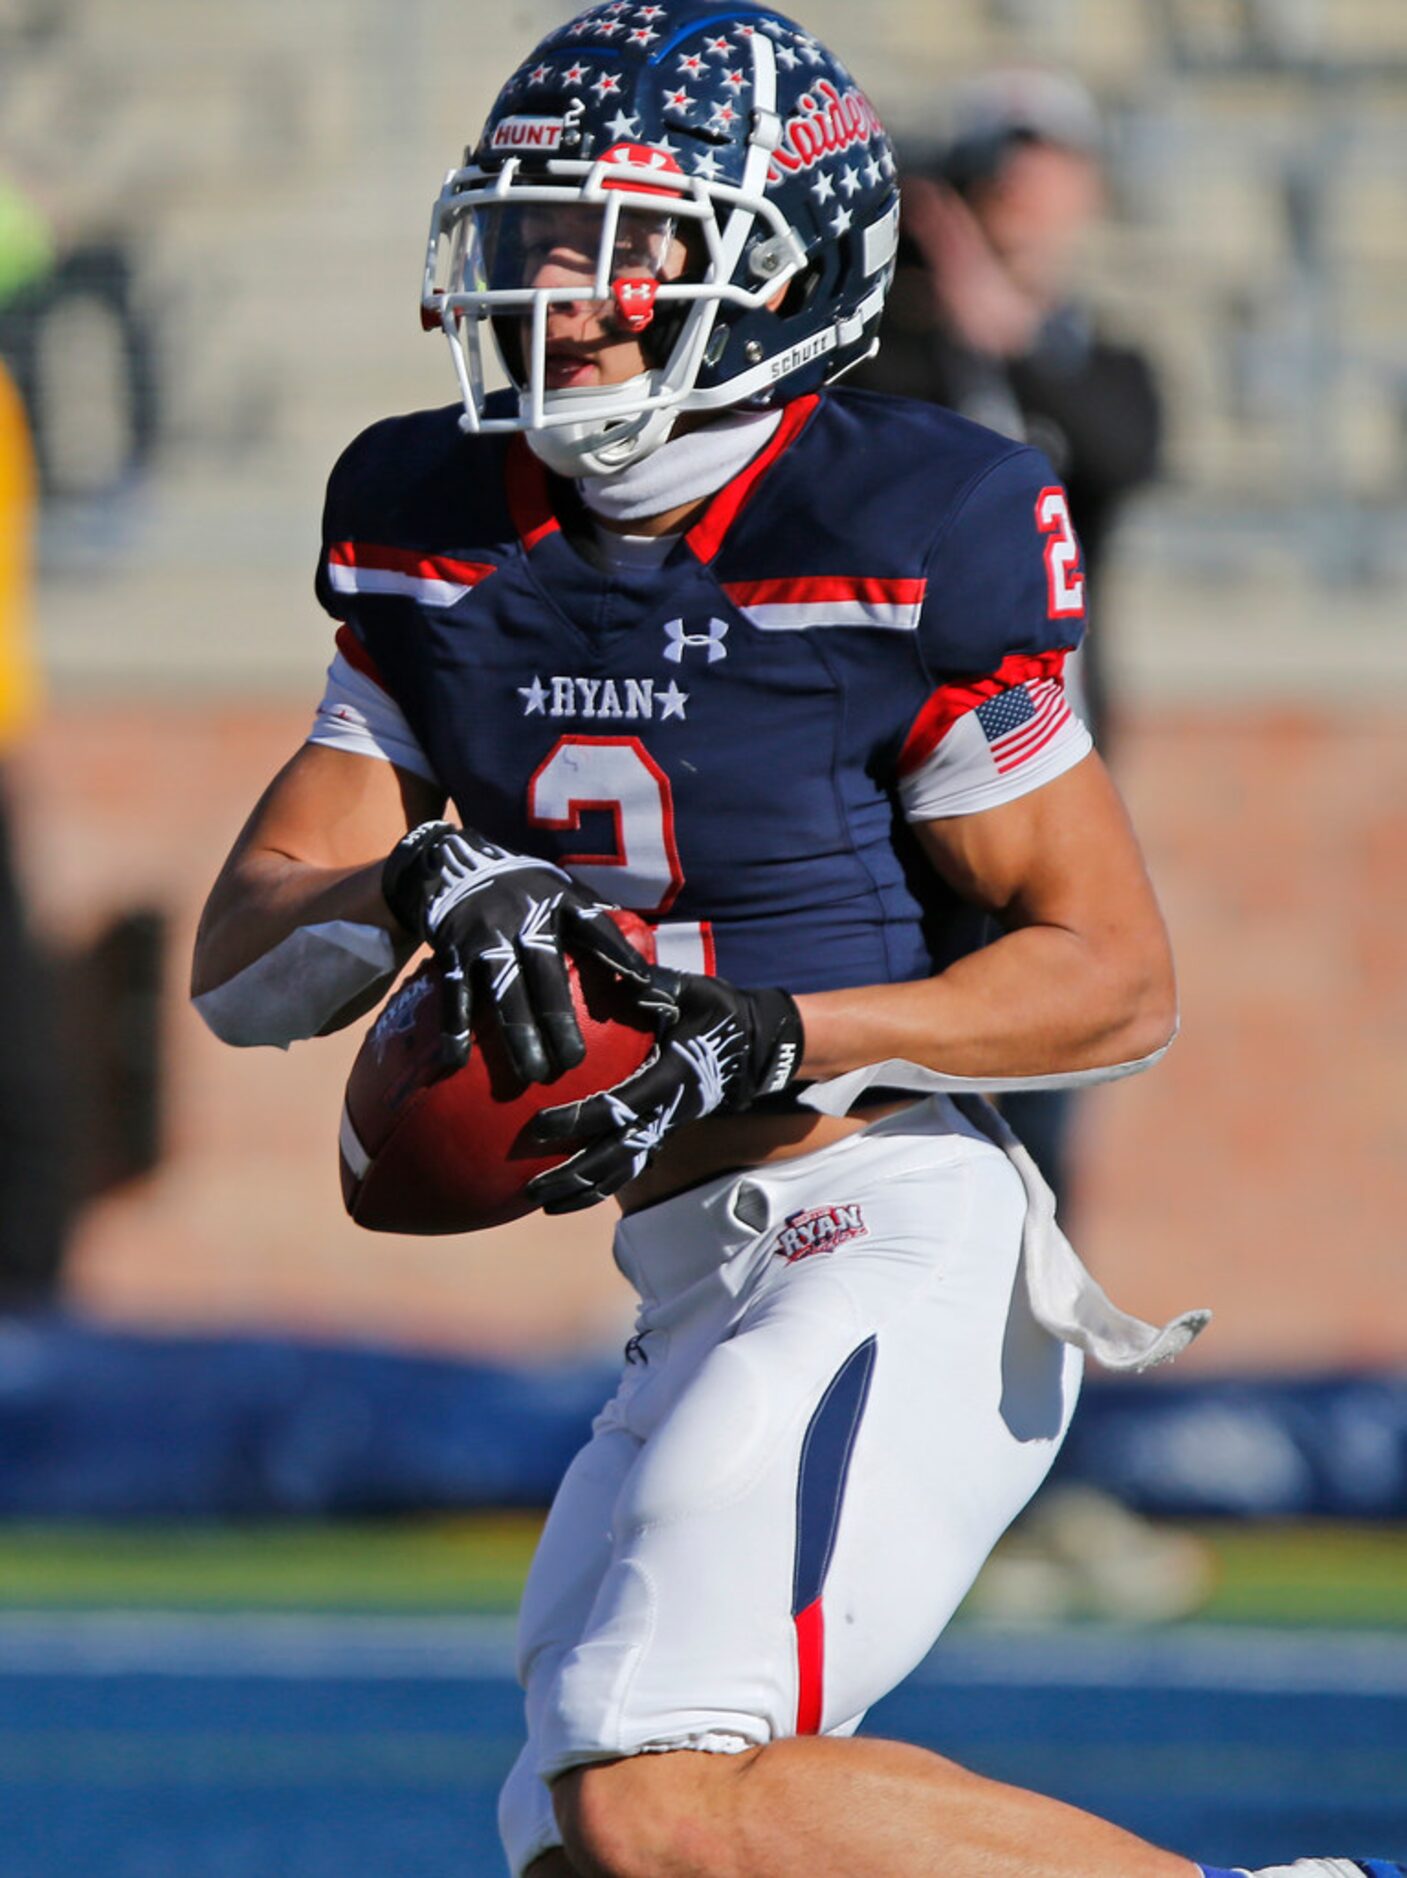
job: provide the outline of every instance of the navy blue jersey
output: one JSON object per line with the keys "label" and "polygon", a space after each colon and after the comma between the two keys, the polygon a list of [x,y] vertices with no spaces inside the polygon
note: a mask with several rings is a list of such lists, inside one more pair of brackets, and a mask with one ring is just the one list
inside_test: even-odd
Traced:
{"label": "navy blue jersey", "polygon": [[1043,457],[936,407],[859,393],[832,393],[791,403],[770,441],[656,569],[604,572],[570,504],[521,440],[465,436],[453,408],[389,419],[364,432],[338,462],[329,484],[317,594],[338,621],[342,658],[392,699],[461,818],[505,845],[553,858],[601,893],[662,924],[661,955],[750,984],[779,984],[797,992],[926,976],[980,942],[981,925],[920,858],[911,823],[997,804],[1059,773],[1090,747],[1064,702],[1060,666],[1083,627],[1083,580],[1063,494]]}

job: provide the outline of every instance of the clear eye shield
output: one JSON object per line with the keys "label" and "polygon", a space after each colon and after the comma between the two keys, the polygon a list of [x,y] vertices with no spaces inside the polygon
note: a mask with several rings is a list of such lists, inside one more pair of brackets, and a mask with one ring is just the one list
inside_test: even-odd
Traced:
{"label": "clear eye shield", "polygon": [[689,250],[676,232],[680,225],[675,215],[623,205],[614,198],[601,207],[575,202],[493,202],[467,207],[454,224],[448,255],[450,291],[485,296],[499,315],[520,295],[525,321],[541,296],[546,307],[586,301],[615,308],[614,318],[634,333],[648,328],[661,285],[684,274]]}

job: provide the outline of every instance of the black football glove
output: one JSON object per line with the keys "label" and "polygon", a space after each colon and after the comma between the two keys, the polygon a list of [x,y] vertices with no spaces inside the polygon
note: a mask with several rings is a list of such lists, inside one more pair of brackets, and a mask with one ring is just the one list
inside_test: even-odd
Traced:
{"label": "black football glove", "polygon": [[585,1138],[587,1146],[559,1167],[534,1178],[527,1190],[549,1214],[574,1211],[609,1197],[641,1171],[669,1133],[716,1110],[740,1111],[762,1096],[781,1092],[794,1078],[803,1054],[803,1024],[793,999],[780,989],[744,990],[718,978],[653,967],[638,1003],[659,1018],[659,1041],[641,1069],[614,1088],[581,1101],[545,1109],[531,1126],[535,1138],[544,1143]]}
{"label": "black football glove", "polygon": [[648,986],[649,966],[611,919],[612,907],[586,894],[563,870],[548,862],[508,850],[472,830],[440,821],[423,824],[403,837],[388,857],[382,872],[382,895],[400,924],[429,944],[444,964],[446,1007],[442,1023],[445,1063],[455,1069],[468,1060],[470,1006],[476,996],[491,1000],[513,1067],[525,1082],[547,1082],[583,1060],[586,1051],[574,1010],[563,945],[588,954],[633,982]]}

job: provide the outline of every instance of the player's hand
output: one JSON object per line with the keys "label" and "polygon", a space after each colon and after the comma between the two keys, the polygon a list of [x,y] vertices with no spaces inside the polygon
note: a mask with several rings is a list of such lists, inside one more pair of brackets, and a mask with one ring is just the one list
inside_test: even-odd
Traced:
{"label": "player's hand", "polygon": [[574,1211],[610,1196],[638,1174],[671,1131],[717,1110],[741,1111],[761,1096],[778,1093],[794,1079],[803,1054],[803,1024],[793,999],[781,989],[743,990],[719,978],[652,968],[639,1004],[659,1019],[659,1041],[640,1071],[613,1088],[579,1102],[544,1109],[533,1124],[532,1134],[543,1143],[585,1138],[587,1145],[561,1166],[535,1178],[527,1189],[549,1214]]}
{"label": "player's hand", "polygon": [[548,1082],[583,1060],[585,1048],[575,1014],[563,945],[590,955],[633,982],[648,986],[649,966],[609,916],[614,909],[583,892],[568,874],[549,862],[507,850],[474,831],[439,821],[424,824],[407,834],[390,853],[382,873],[382,894],[399,923],[431,946],[444,965],[446,1007],[442,1025],[446,1063],[455,1069],[468,1060],[470,1008],[475,996],[491,1001],[514,1069],[525,1082]]}

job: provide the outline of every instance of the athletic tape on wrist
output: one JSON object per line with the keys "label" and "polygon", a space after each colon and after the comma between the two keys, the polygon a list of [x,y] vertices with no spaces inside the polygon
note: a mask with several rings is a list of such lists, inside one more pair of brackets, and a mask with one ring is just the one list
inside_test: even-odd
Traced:
{"label": "athletic tape on wrist", "polygon": [[226,982],[192,999],[193,1006],[217,1038],[237,1047],[265,1045],[286,1049],[292,1042],[316,1036],[335,1015],[368,987],[394,973],[415,946],[412,939],[398,947],[388,930],[373,925],[341,920],[299,927]]}

